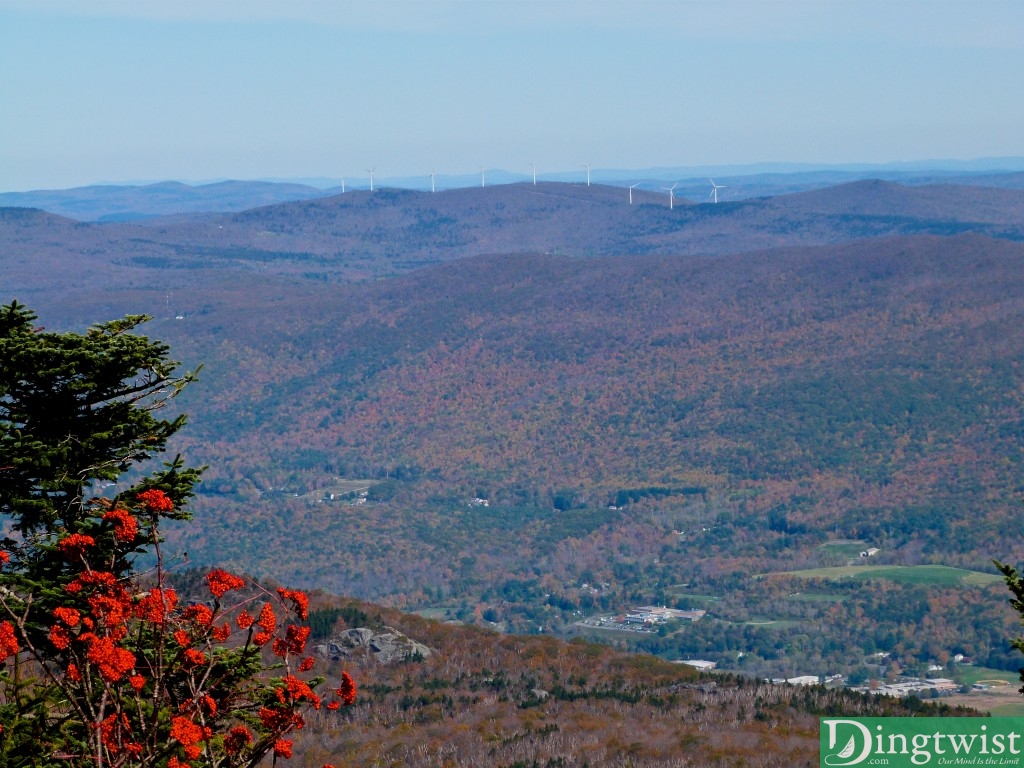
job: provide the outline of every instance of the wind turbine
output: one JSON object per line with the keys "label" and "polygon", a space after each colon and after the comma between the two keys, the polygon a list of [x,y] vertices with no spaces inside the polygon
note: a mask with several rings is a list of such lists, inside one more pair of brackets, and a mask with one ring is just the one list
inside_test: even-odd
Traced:
{"label": "wind turbine", "polygon": [[584,168],[586,168],[587,174],[587,186],[589,187],[591,183],[591,167],[589,163],[584,165]]}
{"label": "wind turbine", "polygon": [[372,169],[366,169],[369,175],[370,183],[370,190],[368,191],[374,192],[374,185],[373,183],[375,167]]}
{"label": "wind turbine", "polygon": [[640,183],[638,183],[633,185],[629,186],[629,204],[632,205],[632,190],[640,185]]}
{"label": "wind turbine", "polygon": [[485,186],[485,168],[481,166],[480,168],[481,174],[481,187],[484,188]]}
{"label": "wind turbine", "polygon": [[345,192],[345,180],[343,177],[341,180],[341,191],[343,195]]}
{"label": "wind turbine", "polygon": [[669,192],[670,198],[670,210],[674,209],[674,189],[678,186],[678,182],[672,185],[672,187],[668,188],[661,188],[665,189]]}
{"label": "wind turbine", "polygon": [[723,185],[716,185],[714,181],[710,178],[708,179],[712,186],[712,190],[708,197],[713,197],[713,202],[716,203],[718,202],[717,195],[718,190],[726,187]]}
{"label": "wind turbine", "polygon": [[436,191],[435,186],[435,173],[432,171],[430,175],[431,181],[431,192],[433,193]]}
{"label": "wind turbine", "polygon": [[531,167],[533,172],[533,185],[535,186],[537,182],[536,179],[536,165],[535,163],[531,163]]}

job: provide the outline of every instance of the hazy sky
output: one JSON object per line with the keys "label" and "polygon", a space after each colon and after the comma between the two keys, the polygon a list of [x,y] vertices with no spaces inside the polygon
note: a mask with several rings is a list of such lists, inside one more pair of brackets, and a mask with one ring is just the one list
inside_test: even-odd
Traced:
{"label": "hazy sky", "polygon": [[292,177],[362,178],[374,166],[378,177],[475,172],[481,166],[528,173],[581,168],[634,168],[762,162],[847,163],[1024,155],[1024,2],[1017,0],[183,0],[0,0],[0,191],[59,188],[104,181]]}

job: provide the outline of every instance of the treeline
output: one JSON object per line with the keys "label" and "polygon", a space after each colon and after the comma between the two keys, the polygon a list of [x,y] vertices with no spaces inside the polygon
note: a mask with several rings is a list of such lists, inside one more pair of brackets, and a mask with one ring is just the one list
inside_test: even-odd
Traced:
{"label": "treeline", "polygon": [[[870,716],[977,714],[940,705],[853,694],[838,690],[769,685],[731,674],[700,676],[694,669],[645,655],[628,655],[579,639],[566,643],[550,637],[509,636],[472,627],[447,625],[359,603],[340,604],[321,594],[317,615],[341,609],[356,619],[369,615],[432,648],[429,658],[387,666],[357,654],[342,665],[319,660],[317,669],[334,679],[344,666],[361,684],[357,705],[340,713],[323,710],[311,713],[305,729],[296,733],[296,748],[309,764],[364,765],[385,756],[393,763],[420,768],[457,760],[469,765],[606,767],[627,764],[649,768],[667,768],[687,759],[705,765],[800,766],[817,765],[819,715]],[[338,620],[335,632],[354,625],[348,620]]]}
{"label": "treeline", "polygon": [[[987,557],[1023,474],[1013,425],[1020,423],[1021,283],[1015,245],[962,241],[896,241],[772,260],[741,256],[716,262],[645,259],[580,262],[537,257],[480,260],[445,268],[331,297],[318,317],[291,317],[286,330],[221,328],[207,364],[213,402],[193,401],[194,425],[187,447],[214,467],[206,479],[212,491],[244,500],[258,515],[276,514],[258,499],[273,488],[305,493],[339,475],[398,481],[388,496],[407,506],[458,505],[479,496],[496,505],[568,512],[660,500],[666,508],[709,493],[735,498],[745,525],[770,515],[770,533],[800,538],[839,526],[843,535],[905,543],[920,539],[931,551]],[[202,334],[183,343],[198,356]],[[254,331],[275,338],[273,343],[246,337]]]}
{"label": "treeline", "polygon": [[[838,539],[863,540],[888,564],[942,563],[984,570],[992,558],[1024,561],[1024,544],[1004,534],[1015,527],[1024,461],[1019,449],[1024,342],[1024,252],[1020,243],[959,237],[890,239],[820,249],[710,258],[645,256],[583,260],[537,255],[474,258],[367,285],[290,285],[276,293],[259,274],[237,276],[238,293],[213,299],[193,315],[157,327],[189,367],[206,362],[200,382],[177,401],[192,416],[187,435],[177,445],[193,463],[211,465],[194,508],[203,525],[168,533],[170,544],[196,562],[240,567],[296,585],[319,586],[522,631],[562,630],[584,611],[620,611],[634,604],[677,601],[677,585],[715,585],[734,576],[842,563],[823,543]],[[342,474],[379,481],[362,504],[318,503],[300,495],[330,486]]]}

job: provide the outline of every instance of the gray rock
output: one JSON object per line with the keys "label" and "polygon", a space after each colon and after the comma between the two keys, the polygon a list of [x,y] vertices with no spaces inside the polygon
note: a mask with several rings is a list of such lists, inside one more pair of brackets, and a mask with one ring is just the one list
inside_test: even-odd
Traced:
{"label": "gray rock", "polygon": [[385,627],[386,631],[377,633],[368,628],[356,628],[345,631],[326,643],[315,646],[313,650],[319,657],[335,661],[351,658],[356,655],[369,655],[380,663],[389,663],[419,658],[428,658],[432,652],[428,647],[411,639],[391,627]]}
{"label": "gray rock", "polygon": [[338,636],[336,642],[348,648],[356,648],[369,645],[374,637],[373,630],[366,628],[354,628],[347,631]]}

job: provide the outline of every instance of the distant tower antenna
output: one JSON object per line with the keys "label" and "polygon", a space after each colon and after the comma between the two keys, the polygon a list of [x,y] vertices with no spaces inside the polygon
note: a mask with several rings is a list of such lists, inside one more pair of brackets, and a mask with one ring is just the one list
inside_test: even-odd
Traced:
{"label": "distant tower antenna", "polygon": [[717,204],[718,200],[717,194],[719,189],[725,188],[725,185],[718,185],[710,178],[708,179],[712,186],[712,190],[708,197],[713,197],[713,202]]}
{"label": "distant tower antenna", "polygon": [[632,194],[632,190],[640,185],[640,183],[638,183],[633,185],[629,186],[629,204],[632,205],[633,201]]}
{"label": "distant tower antenna", "polygon": [[533,185],[535,186],[537,182],[536,178],[536,165],[535,163],[531,163],[532,172],[533,178]]}
{"label": "distant tower antenna", "polygon": [[678,186],[678,182],[672,185],[672,187],[668,188],[661,188],[665,189],[669,192],[670,198],[670,210],[674,209],[674,189]]}
{"label": "distant tower antenna", "polygon": [[481,187],[484,188],[485,186],[485,168],[481,166],[480,168],[481,174]]}
{"label": "distant tower antenna", "polygon": [[368,191],[374,192],[374,175],[375,167],[372,169],[366,169],[369,175],[370,183],[370,190]]}

